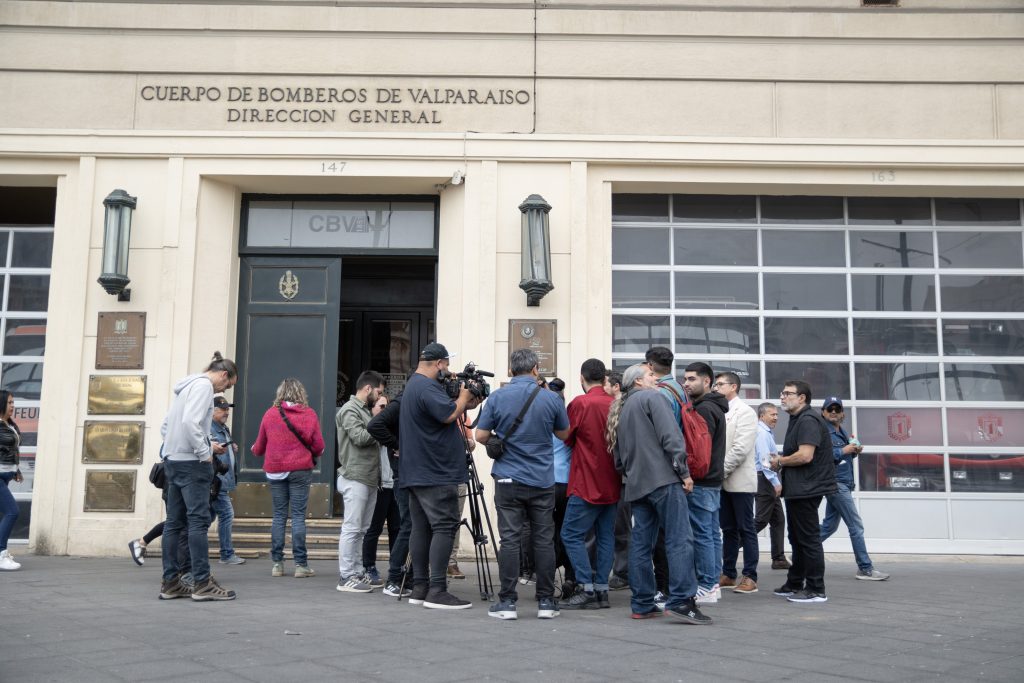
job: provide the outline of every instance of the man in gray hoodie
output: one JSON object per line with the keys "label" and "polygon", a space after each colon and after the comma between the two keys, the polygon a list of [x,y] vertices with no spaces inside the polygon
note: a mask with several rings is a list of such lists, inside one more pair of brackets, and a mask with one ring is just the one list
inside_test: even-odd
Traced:
{"label": "man in gray hoodie", "polygon": [[669,567],[669,586],[665,613],[686,623],[698,625],[711,624],[711,619],[700,612],[695,602],[697,587],[694,562],[693,538],[686,499],[693,486],[686,462],[686,448],[677,418],[657,390],[657,377],[647,363],[630,366],[623,374],[622,395],[611,407],[608,420],[608,440],[616,466],[626,477],[624,497],[631,505],[633,519],[629,567],[632,619],[645,619],[663,614],[654,602],[655,584],[652,560],[652,552],[660,528],[664,528],[666,553]]}
{"label": "man in gray hoodie", "polygon": [[[212,361],[203,372],[187,376],[175,385],[172,403],[161,428],[163,439],[162,456],[166,473],[167,513],[162,542],[163,578],[159,597],[163,600],[190,597],[195,601],[232,600],[237,596],[234,591],[224,589],[211,577],[208,553],[208,531],[211,519],[210,495],[214,477],[213,457],[208,432],[212,417],[214,395],[234,386],[237,380],[237,365],[216,351]],[[187,533],[191,567],[180,567],[177,549],[181,533]],[[181,575],[190,570],[195,584],[191,590],[181,579]]]}

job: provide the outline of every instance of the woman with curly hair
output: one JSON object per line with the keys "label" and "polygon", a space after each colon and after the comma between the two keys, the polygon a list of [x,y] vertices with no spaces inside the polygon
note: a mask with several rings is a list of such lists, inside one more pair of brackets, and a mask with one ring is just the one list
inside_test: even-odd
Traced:
{"label": "woman with curly hair", "polygon": [[271,488],[273,511],[271,541],[272,577],[284,576],[284,560],[283,551],[286,521],[290,511],[292,522],[292,547],[296,578],[313,577],[314,571],[309,568],[307,558],[305,521],[313,469],[325,446],[317,413],[308,405],[307,391],[299,380],[288,377],[279,384],[274,402],[262,418],[257,439],[252,448],[254,455],[264,458],[263,467]]}

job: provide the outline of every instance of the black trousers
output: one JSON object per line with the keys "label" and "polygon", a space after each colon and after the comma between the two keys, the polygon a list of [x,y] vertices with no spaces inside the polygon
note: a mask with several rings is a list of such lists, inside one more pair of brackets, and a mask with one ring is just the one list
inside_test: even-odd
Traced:
{"label": "black trousers", "polygon": [[430,590],[444,590],[447,585],[446,573],[455,535],[460,521],[458,484],[407,488],[412,529],[410,540],[414,585],[429,583]]}
{"label": "black trousers", "polygon": [[755,528],[758,533],[770,524],[771,557],[773,561],[785,560],[784,535],[786,521],[782,499],[776,496],[774,488],[762,472],[758,472],[758,490],[755,497],[756,510],[755,519]]}
{"label": "black trousers", "polygon": [[362,563],[364,567],[375,566],[378,542],[386,521],[388,529],[388,539],[389,557],[393,550],[395,541],[398,536],[400,528],[402,522],[398,504],[392,488],[381,488],[378,493],[371,521],[363,540],[362,553]]}
{"label": "black trousers", "polygon": [[820,536],[820,528],[818,510],[823,497],[819,495],[808,498],[792,499],[785,500],[790,542],[793,556],[792,565],[788,573],[787,583],[789,587],[798,589],[805,588],[811,592],[824,593],[824,576],[825,564],[823,548]]}
{"label": "black trousers", "polygon": [[530,540],[537,579],[536,596],[538,600],[553,597],[555,564],[554,533],[554,508],[555,490],[553,486],[549,488],[538,488],[514,482],[495,482],[495,505],[497,512],[500,546],[498,560],[500,587],[499,597],[503,601],[518,599],[517,588],[520,571],[520,554],[522,546],[522,532],[525,522],[529,522]]}

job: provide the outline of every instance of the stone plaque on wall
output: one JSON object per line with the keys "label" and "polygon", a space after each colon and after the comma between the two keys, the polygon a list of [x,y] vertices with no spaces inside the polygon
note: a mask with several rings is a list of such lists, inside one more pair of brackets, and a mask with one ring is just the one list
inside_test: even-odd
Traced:
{"label": "stone plaque on wall", "polygon": [[144,422],[112,422],[86,421],[84,426],[82,463],[108,463],[141,464],[143,451]]}
{"label": "stone plaque on wall", "polygon": [[509,352],[524,348],[529,348],[537,354],[539,361],[539,375],[547,377],[557,375],[556,320],[510,320],[509,339]]}
{"label": "stone plaque on wall", "polygon": [[100,312],[98,316],[96,354],[96,369],[143,369],[144,363],[146,312]]}
{"label": "stone plaque on wall", "polygon": [[87,412],[91,415],[140,415],[145,414],[146,387],[146,377],[134,375],[90,375],[88,394]]}
{"label": "stone plaque on wall", "polygon": [[137,472],[133,470],[86,470],[85,497],[83,507],[83,512],[134,512],[136,481]]}

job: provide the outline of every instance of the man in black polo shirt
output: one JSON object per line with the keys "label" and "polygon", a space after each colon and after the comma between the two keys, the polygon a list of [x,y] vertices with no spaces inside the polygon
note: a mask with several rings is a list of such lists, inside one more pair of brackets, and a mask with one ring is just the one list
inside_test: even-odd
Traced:
{"label": "man in black polo shirt", "polygon": [[776,595],[787,597],[791,602],[812,603],[825,602],[824,573],[824,555],[820,534],[818,511],[823,497],[837,491],[830,436],[828,425],[818,412],[810,408],[812,397],[810,385],[800,379],[785,382],[780,398],[781,406],[790,416],[783,448],[783,454],[772,459],[772,469],[781,472],[788,528],[793,557],[786,583],[775,591]]}
{"label": "man in black polo shirt", "polygon": [[399,418],[399,432],[401,467],[400,486],[408,491],[412,532],[410,540],[414,585],[408,603],[434,609],[463,609],[471,607],[471,603],[448,593],[446,572],[455,534],[460,523],[458,486],[468,478],[465,441],[456,423],[457,418],[464,413],[472,394],[463,386],[456,401],[451,400],[438,380],[442,373],[448,374],[449,354],[443,345],[434,342],[427,345],[421,352],[417,369],[410,378],[404,390]]}

